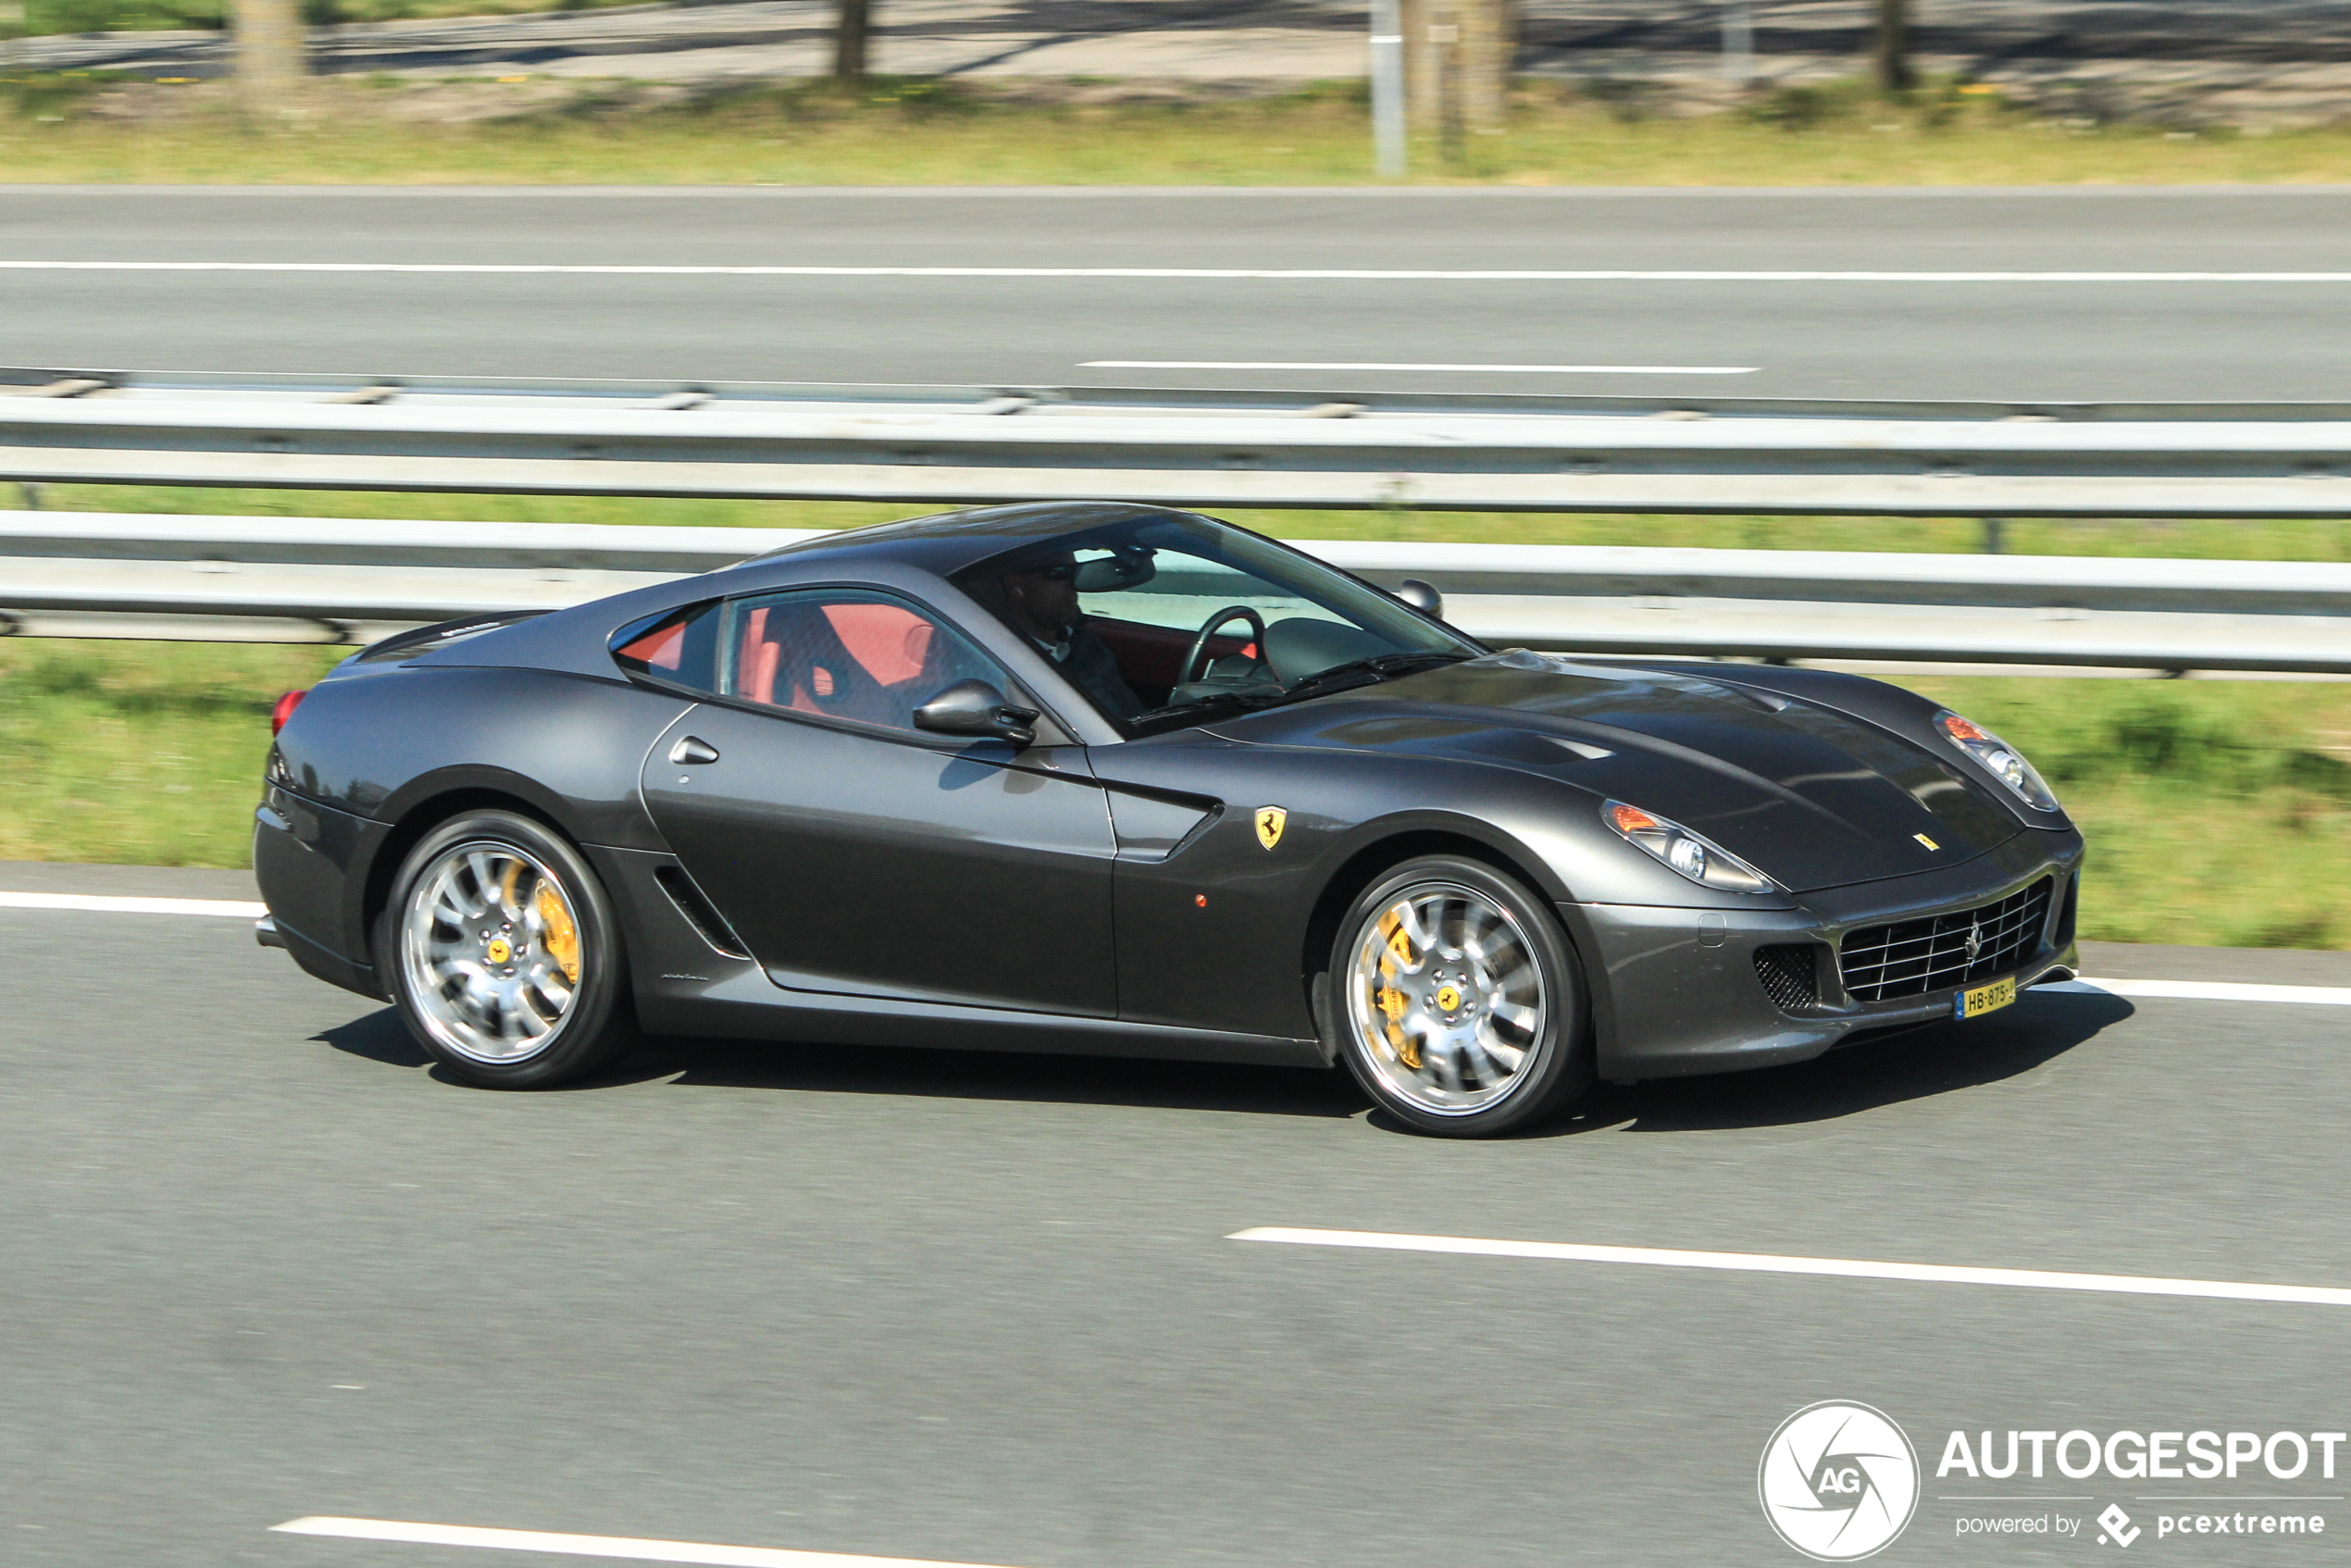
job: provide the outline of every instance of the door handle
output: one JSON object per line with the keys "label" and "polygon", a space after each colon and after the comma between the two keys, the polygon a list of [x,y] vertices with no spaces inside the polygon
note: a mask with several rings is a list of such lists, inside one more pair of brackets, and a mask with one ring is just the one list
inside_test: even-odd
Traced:
{"label": "door handle", "polygon": [[679,739],[668,752],[668,760],[675,765],[708,764],[719,760],[720,753],[713,746],[697,737],[690,735]]}

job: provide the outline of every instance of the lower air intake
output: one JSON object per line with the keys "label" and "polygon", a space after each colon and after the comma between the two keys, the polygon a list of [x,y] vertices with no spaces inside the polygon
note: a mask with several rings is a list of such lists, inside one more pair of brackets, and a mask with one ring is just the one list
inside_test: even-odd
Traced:
{"label": "lower air intake", "polygon": [[1816,1006],[1820,1002],[1815,944],[1762,945],[1754,951],[1753,961],[1759,980],[1774,1005],[1784,1011],[1794,1012]]}

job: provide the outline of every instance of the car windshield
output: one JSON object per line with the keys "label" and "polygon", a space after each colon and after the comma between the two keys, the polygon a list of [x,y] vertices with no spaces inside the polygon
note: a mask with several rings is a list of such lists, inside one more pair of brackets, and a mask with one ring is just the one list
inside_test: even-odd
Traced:
{"label": "car windshield", "polygon": [[1161,513],[1075,533],[991,559],[959,575],[957,581],[1040,649],[1076,687],[1130,735],[1147,734],[1201,721],[1220,711],[1294,701],[1480,654],[1484,648],[1375,588],[1267,540],[1205,517]]}

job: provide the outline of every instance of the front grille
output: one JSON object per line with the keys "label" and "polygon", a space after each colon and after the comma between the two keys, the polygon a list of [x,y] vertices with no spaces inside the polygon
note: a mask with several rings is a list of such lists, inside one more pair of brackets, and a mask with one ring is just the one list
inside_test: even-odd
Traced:
{"label": "front grille", "polygon": [[1917,995],[1985,980],[2017,968],[2036,948],[2046,921],[2053,886],[2047,877],[1998,902],[1970,910],[1853,930],[1845,937],[1841,951],[1841,974],[1847,991],[1859,1002],[1875,1002]]}
{"label": "front grille", "polygon": [[1766,945],[1755,949],[1752,959],[1760,981],[1773,1003],[1783,1011],[1793,1012],[1816,1006],[1819,1002],[1815,943]]}

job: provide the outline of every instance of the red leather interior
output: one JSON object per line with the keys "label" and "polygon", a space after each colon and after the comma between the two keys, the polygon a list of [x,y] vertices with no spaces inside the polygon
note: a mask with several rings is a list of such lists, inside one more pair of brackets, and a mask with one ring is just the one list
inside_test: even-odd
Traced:
{"label": "red leather interior", "polygon": [[616,657],[640,663],[649,667],[673,671],[679,667],[683,650],[686,624],[682,619],[659,627],[615,651]]}
{"label": "red leather interior", "polygon": [[932,622],[896,605],[861,602],[828,604],[784,602],[750,610],[743,616],[736,662],[735,694],[774,706],[902,727],[910,722],[911,709],[954,678],[951,668],[959,663],[952,640],[937,636]]}
{"label": "red leather interior", "polygon": [[[1100,616],[1088,616],[1087,623],[1111,651],[1128,684],[1149,702],[1154,690],[1163,695],[1180,679],[1180,665],[1197,635],[1198,628],[1177,628]],[[1226,635],[1212,638],[1208,649],[1214,659],[1240,653],[1255,656],[1254,641],[1242,636]]]}

